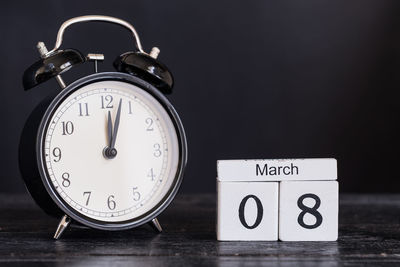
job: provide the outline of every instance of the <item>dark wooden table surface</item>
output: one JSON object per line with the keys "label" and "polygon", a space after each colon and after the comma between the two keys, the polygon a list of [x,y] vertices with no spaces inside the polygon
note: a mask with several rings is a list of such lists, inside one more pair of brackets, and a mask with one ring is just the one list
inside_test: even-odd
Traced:
{"label": "dark wooden table surface", "polygon": [[28,195],[10,195],[0,194],[0,265],[20,265],[41,266],[45,265],[92,266],[128,265],[133,266],[191,266],[195,265],[216,266],[251,266],[268,265],[291,266],[314,266],[369,265],[373,266],[390,265],[400,266],[400,195],[340,195],[340,219],[339,240],[335,242],[217,242],[215,232],[216,214],[215,195],[179,195],[159,219],[165,230],[162,234],[155,234],[150,227],[143,227],[138,229],[120,232],[107,232],[78,228],[69,228],[60,241],[54,241],[52,237],[58,221],[49,217],[37,208]]}

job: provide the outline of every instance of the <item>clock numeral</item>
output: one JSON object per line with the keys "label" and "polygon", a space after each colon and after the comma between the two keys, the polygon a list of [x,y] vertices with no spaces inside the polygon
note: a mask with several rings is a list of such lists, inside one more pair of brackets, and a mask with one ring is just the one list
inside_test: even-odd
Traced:
{"label": "clock numeral", "polygon": [[62,174],[62,180],[63,178],[62,185],[64,187],[69,187],[71,183],[72,182],[68,179],[70,178],[70,174],[66,172]]}
{"label": "clock numeral", "polygon": [[128,114],[132,114],[132,106],[131,101],[128,101]]}
{"label": "clock numeral", "polygon": [[72,122],[71,121],[67,121],[67,122],[64,121],[60,123],[62,123],[62,135],[71,135],[74,131],[74,126]]}
{"label": "clock numeral", "polygon": [[101,107],[102,109],[109,108],[113,108],[112,101],[113,103],[113,99],[112,95],[108,95],[104,96],[101,96],[101,101],[102,107]]}
{"label": "clock numeral", "polygon": [[139,201],[141,197],[141,194],[137,191],[135,191],[139,188],[137,187],[133,187],[133,200],[135,201]]}
{"label": "clock numeral", "polygon": [[147,176],[148,177],[150,177],[151,181],[154,181],[155,177],[155,175],[153,169],[154,168],[151,168]]}
{"label": "clock numeral", "polygon": [[79,103],[79,116],[89,116],[88,103]]}
{"label": "clock numeral", "polygon": [[153,119],[151,118],[147,118],[145,121],[145,122],[147,125],[146,131],[147,129],[147,131],[151,131],[155,130],[153,128]]}
{"label": "clock numeral", "polygon": [[154,144],[153,146],[155,150],[153,154],[155,157],[160,157],[162,153],[161,151],[161,147],[159,143]]}
{"label": "clock numeral", "polygon": [[62,156],[61,149],[58,147],[56,147],[54,148],[52,153],[55,158],[52,160],[55,162],[59,162],[61,159],[61,154]]}
{"label": "clock numeral", "polygon": [[88,206],[91,195],[91,191],[85,191],[87,192],[83,192],[83,194],[84,198],[86,194],[87,196],[87,197],[85,205]]}
{"label": "clock numeral", "polygon": [[112,210],[114,210],[116,207],[116,202],[114,200],[114,195],[110,195],[107,200],[107,204],[109,209]]}

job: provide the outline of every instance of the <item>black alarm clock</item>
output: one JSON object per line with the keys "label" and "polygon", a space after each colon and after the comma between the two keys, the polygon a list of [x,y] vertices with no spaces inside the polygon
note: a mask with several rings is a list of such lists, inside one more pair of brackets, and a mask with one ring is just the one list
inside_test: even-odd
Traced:
{"label": "black alarm clock", "polygon": [[[182,181],[184,170],[187,160],[187,144],[184,129],[178,114],[164,95],[172,92],[173,76],[166,66],[156,59],[160,51],[154,47],[149,54],[143,51],[138,34],[132,25],[120,19],[106,16],[92,15],[73,18],[63,23],[58,32],[55,47],[49,52],[41,41],[37,45],[42,58],[26,70],[23,76],[24,89],[28,90],[52,78],[56,79],[61,88],[41,102],[28,118],[22,133],[19,149],[19,163],[21,174],[28,190],[35,201],[46,213],[62,218],[53,237],[57,240],[71,222],[102,230],[123,230],[149,223],[157,230],[162,231],[157,217],[171,202],[175,196]],[[84,56],[76,49],[60,49],[65,29],[74,23],[94,21],[113,23],[127,28],[132,34],[136,44],[136,51],[123,53],[114,62],[115,72],[97,72],[97,62],[104,59],[103,54],[91,54]],[[60,75],[72,68],[88,61],[95,61],[95,73],[79,79],[67,86]]]}

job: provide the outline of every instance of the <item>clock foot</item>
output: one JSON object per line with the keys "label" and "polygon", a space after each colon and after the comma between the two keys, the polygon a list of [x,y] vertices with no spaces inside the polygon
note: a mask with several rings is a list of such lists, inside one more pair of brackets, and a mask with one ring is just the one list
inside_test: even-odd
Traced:
{"label": "clock foot", "polygon": [[162,232],[162,228],[157,218],[154,218],[150,223],[151,227],[156,231],[160,233]]}
{"label": "clock foot", "polygon": [[69,217],[66,215],[64,215],[61,219],[59,223],[56,231],[54,235],[54,239],[59,239],[65,230],[69,225],[71,221],[70,217]]}

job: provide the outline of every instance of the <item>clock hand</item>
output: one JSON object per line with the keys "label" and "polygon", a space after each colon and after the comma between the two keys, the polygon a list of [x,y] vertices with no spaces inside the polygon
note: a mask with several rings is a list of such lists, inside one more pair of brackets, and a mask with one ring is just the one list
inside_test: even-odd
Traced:
{"label": "clock hand", "polygon": [[[103,152],[103,156],[108,159],[112,159],[117,155],[117,151],[114,147],[115,143],[116,131],[113,135],[113,125],[110,111],[108,111],[107,127],[108,141],[108,145],[104,148]],[[117,116],[118,120],[117,119],[118,124],[116,130],[117,130],[119,123],[120,111],[120,107],[119,107]]]}
{"label": "clock hand", "polygon": [[112,124],[111,113],[112,112],[108,111],[108,123],[107,127],[108,135],[108,144],[109,148],[111,146],[112,138]]}
{"label": "clock hand", "polygon": [[120,120],[121,111],[122,101],[122,97],[119,102],[119,104],[116,117],[114,124],[114,132],[112,136],[110,147],[112,149],[114,148],[118,131]]}

